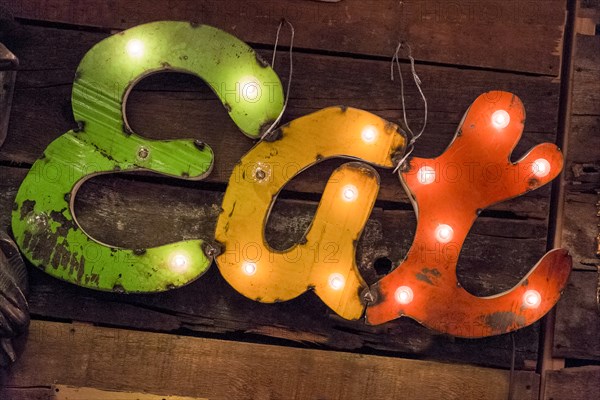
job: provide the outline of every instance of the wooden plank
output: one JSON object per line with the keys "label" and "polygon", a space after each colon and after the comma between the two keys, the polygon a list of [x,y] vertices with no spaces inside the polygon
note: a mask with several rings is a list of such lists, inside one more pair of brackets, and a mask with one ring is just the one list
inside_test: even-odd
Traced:
{"label": "wooden plank", "polygon": [[580,271],[573,271],[563,297],[557,306],[557,311],[553,354],[555,357],[594,360],[600,360],[600,310],[597,297],[597,289],[599,282],[598,272]]}
{"label": "wooden plank", "polygon": [[54,400],[54,391],[50,386],[46,387],[5,387],[0,385],[0,397],[4,400]]}
{"label": "wooden plank", "polygon": [[[214,241],[214,231],[222,200],[223,193],[199,188],[194,182],[186,187],[167,185],[160,181],[134,180],[129,177],[114,175],[105,175],[93,179],[84,184],[78,194],[75,208],[79,221],[88,233],[102,242],[131,248],[150,247],[175,241],[196,238]],[[465,287],[481,296],[508,289],[537,262],[543,253],[545,244],[546,226],[544,221],[481,217],[476,223],[465,243],[461,257],[463,261],[459,273]],[[411,243],[416,225],[416,219],[412,210],[387,209],[376,207],[368,223],[359,246],[358,256],[364,277],[373,282],[379,278],[374,269],[373,264],[377,258],[386,257],[396,263],[403,259]],[[284,198],[276,202],[266,230],[268,241],[274,248],[283,250],[300,241],[311,221],[316,209],[317,202],[289,200]],[[19,168],[0,167],[5,177],[3,199],[6,209],[10,209],[12,201],[26,172]],[[0,222],[4,226],[9,226],[8,213],[3,213]],[[489,268],[481,265],[480,258],[486,258],[490,264]],[[507,264],[500,272],[495,266]]]}
{"label": "wooden plank", "polygon": [[[446,398],[493,399],[506,399],[508,392],[508,371],[453,364],[441,364],[432,362],[291,348],[196,338],[39,321],[33,321],[25,350],[5,380],[12,386],[31,386],[54,382],[72,386],[91,385],[112,390],[146,392],[217,399],[231,399],[246,398],[250,395],[255,399],[291,399],[326,398],[336,399],[393,398],[417,397],[424,400]],[[515,383],[515,399],[535,399],[539,377],[533,372],[517,372]]]}
{"label": "wooden plank", "polygon": [[[118,327],[139,329],[147,331],[171,332],[263,343],[279,343],[284,345],[390,355],[445,361],[471,363],[480,365],[506,368],[510,366],[512,349],[510,335],[474,340],[457,339],[428,330],[409,319],[401,319],[382,326],[370,327],[358,322],[350,323],[335,317],[315,296],[309,293],[289,302],[278,304],[255,303],[234,292],[223,280],[215,267],[200,279],[184,289],[155,296],[133,296],[125,298],[110,293],[92,292],[54,280],[37,270],[30,270],[32,289],[30,300],[31,311],[38,317],[83,321]],[[536,363],[539,329],[537,325],[516,332],[516,365],[518,369],[529,369]]]}
{"label": "wooden plank", "polygon": [[54,385],[54,392],[55,390],[54,400],[209,400],[205,398],[161,395],[161,396],[152,394],[110,391],[91,388],[84,388],[61,385]]}
{"label": "wooden plank", "polygon": [[[338,319],[311,293],[289,302],[271,305],[256,303],[241,296],[228,286],[214,266],[207,274],[183,289],[152,296],[128,296],[90,291],[57,281],[36,270],[32,273],[30,306],[34,314],[48,318],[85,321],[102,324],[165,332],[197,332],[201,334],[215,334],[247,340],[282,340],[304,345],[367,352],[392,352],[436,359],[458,361],[505,367],[510,365],[512,347],[509,335],[479,340],[455,339],[430,331],[405,318],[377,328]],[[79,219],[87,231],[97,239],[125,247],[149,246],[191,238],[212,239],[222,193],[201,190],[196,183],[182,187],[144,180],[104,176],[85,184],[80,191],[76,208]],[[544,221],[495,218],[479,218],[468,237],[459,262],[458,277],[466,289],[478,295],[491,295],[508,289],[518,282],[545,252],[546,229]],[[386,273],[375,266],[378,259],[389,258],[391,265],[403,258],[411,242],[415,226],[413,211],[376,208],[359,243],[358,259],[362,275],[372,284]],[[316,202],[287,200],[276,203],[267,231],[267,239],[275,248],[286,249],[303,235],[316,209]],[[538,356],[538,325],[516,332],[518,368],[523,368]],[[0,209],[9,210],[20,182],[26,173],[26,169],[0,167]],[[8,226],[9,212],[1,212],[0,227]]]}
{"label": "wooden plank", "polygon": [[101,390],[96,388],[76,387],[64,385],[53,385],[50,387],[39,388],[23,387],[0,387],[0,397],[4,400],[209,400],[205,398],[159,395],[118,391]]}
{"label": "wooden plank", "polygon": [[568,184],[567,188],[569,192],[582,192],[593,193],[600,182],[600,154],[597,153],[600,146],[600,135],[598,135],[600,128],[600,103],[598,106],[598,115],[576,115],[572,116],[569,135],[569,143],[567,161],[565,170],[566,174],[565,178]]}
{"label": "wooden plank", "polygon": [[597,400],[600,396],[600,366],[587,366],[585,367],[563,369],[558,371],[548,371],[546,374],[546,387],[544,400],[558,400],[562,399],[577,400]]}
{"label": "wooden plank", "polygon": [[600,264],[600,260],[597,255],[598,249],[598,239],[600,218],[598,218],[599,208],[597,205],[600,201],[600,195],[594,194],[573,192],[566,194],[564,209],[564,221],[562,233],[562,246],[568,248],[573,258],[573,268],[576,270],[598,271]]}
{"label": "wooden plank", "polygon": [[16,70],[18,66],[18,59],[0,42],[0,148],[2,145],[6,137],[8,129],[8,124],[16,76]]}
{"label": "wooden plank", "polygon": [[573,75],[573,98],[572,113],[575,115],[600,115],[600,81],[597,76],[600,76],[600,36],[577,35],[575,44],[576,48],[573,63],[574,72]]}
{"label": "wooden plank", "polygon": [[600,79],[600,36],[588,36],[578,35],[576,41],[576,51],[574,61],[573,84],[573,102],[566,168],[566,180],[565,219],[563,231],[563,243],[572,250],[574,261],[574,268],[596,271],[600,263],[598,256],[598,244],[600,217],[599,210],[597,205],[600,201],[600,138],[598,134],[600,128]]}
{"label": "wooden plank", "polygon": [[276,27],[283,17],[296,25],[296,47],[341,52],[385,56],[391,56],[399,39],[410,43],[418,60],[528,72],[558,76],[567,0],[491,0],[440,2],[417,0],[379,0],[376,5],[359,0],[345,0],[339,3],[309,1],[285,2],[274,0],[202,0],[174,0],[166,2],[118,0],[100,4],[91,0],[81,1],[47,0],[8,0],[6,4],[16,17],[116,29],[122,29],[153,20],[188,20],[213,25],[232,32],[247,42],[270,44],[274,43]]}
{"label": "wooden plank", "polygon": [[600,10],[600,0],[581,0],[581,8],[588,8],[598,10]]}
{"label": "wooden plank", "polygon": [[[593,360],[600,360],[600,309],[598,298],[600,288],[598,246],[600,216],[598,206],[600,199],[600,137],[597,133],[600,129],[600,84],[598,80],[600,73],[600,37],[577,34],[574,43],[571,102],[570,129],[568,133],[567,154],[564,177],[565,183],[564,188],[563,221],[560,241],[563,247],[568,248],[573,258],[574,271],[562,299],[557,306],[552,353],[554,357]],[[546,398],[576,398],[582,394],[575,377],[560,391],[557,385],[563,372],[549,372],[547,376]],[[579,9],[579,17],[589,16],[589,9]],[[590,7],[590,2],[580,2],[580,7]],[[565,372],[565,377],[571,376]]]}
{"label": "wooden plank", "polygon": [[[97,33],[24,26],[20,35],[15,35],[13,49],[21,59],[23,69],[19,74],[8,139],[0,156],[0,160],[21,163],[32,163],[52,140],[74,126],[69,103],[72,78],[79,60],[88,49],[106,35]],[[558,83],[550,78],[422,65],[419,69],[430,104],[429,128],[417,146],[415,155],[431,157],[441,153],[451,139],[466,108],[481,93],[495,88],[513,91],[523,99],[528,110],[528,118],[525,135],[515,152],[515,159],[540,141],[555,141],[559,90]],[[151,138],[164,139],[191,136],[202,140],[212,146],[216,154],[216,164],[208,182],[227,182],[235,162],[252,147],[252,142],[241,135],[213,94],[197,79],[165,74],[145,79],[132,94],[128,106],[128,119],[137,131]],[[330,105],[341,104],[367,109],[393,121],[399,121],[401,116],[399,88],[389,83],[389,63],[385,61],[362,60],[298,53],[296,57],[295,73],[291,99],[286,119],[292,119]],[[547,218],[549,187],[508,202],[493,205],[493,209],[539,218]],[[288,190],[319,194],[336,162],[313,168],[289,185]],[[408,202],[396,176],[389,171],[381,171],[382,183],[379,200]],[[417,121],[422,111],[419,95],[413,86],[408,86],[408,112]]]}
{"label": "wooden plank", "polygon": [[[35,314],[46,317],[80,320],[149,330],[197,332],[253,340],[281,339],[311,346],[402,354],[446,360],[458,360],[505,367],[510,363],[510,336],[476,341],[455,340],[429,331],[406,319],[376,328],[357,326],[331,317],[325,307],[310,294],[289,303],[278,305],[260,305],[242,298],[228,287],[213,268],[209,274],[184,290],[158,296],[127,297],[87,291],[57,282],[39,273],[33,279],[38,282],[31,301]],[[69,102],[71,79],[80,58],[103,34],[25,26],[21,31],[19,53],[29,67],[20,72],[19,114],[14,114],[11,123],[12,150],[1,153],[5,162],[32,162],[50,141],[73,125]],[[143,181],[133,185],[127,180],[109,178],[89,188],[87,201],[81,210],[81,217],[90,225],[103,221],[94,232],[114,243],[144,242],[150,244],[211,233],[210,224],[198,220],[198,215],[210,215],[212,204],[219,204],[219,195],[202,190],[202,185],[164,180]],[[512,286],[541,256],[545,246],[547,205],[545,191],[504,204],[499,208],[507,218],[482,218],[476,224],[461,258],[460,278],[467,288],[478,294],[492,294]],[[527,104],[538,104],[529,111],[528,130],[518,153],[539,140],[554,141],[558,87],[550,78],[482,71],[470,71],[429,65],[422,77],[432,92],[431,136],[426,135],[420,155],[433,155],[445,147],[468,104],[482,91],[499,87],[517,92]],[[400,114],[397,90],[387,82],[389,62],[312,55],[297,53],[298,69],[290,114],[298,116],[338,101],[369,109],[396,121]],[[173,83],[175,89],[184,88],[191,80],[148,81],[144,90],[134,93],[132,114],[140,131],[157,138],[176,137],[182,132],[201,132],[200,139],[210,135],[218,154],[243,154],[251,145],[226,121],[225,114],[202,86],[178,95],[164,90],[165,83]],[[379,207],[364,236],[368,240],[361,251],[367,266],[363,271],[370,280],[379,277],[372,265],[374,259],[387,256],[394,261],[399,260],[410,243],[414,226],[414,214],[402,205],[385,210]],[[537,326],[517,333],[517,364],[519,368],[537,357]],[[295,219],[296,233],[311,220],[310,204],[303,202],[293,207],[282,202],[281,220]],[[0,196],[6,200],[4,208],[9,210],[24,170],[9,168],[20,172],[2,179],[9,187]],[[385,173],[382,199],[396,201],[400,187],[392,175]],[[311,193],[320,192],[314,180],[325,182],[323,169],[291,189]],[[155,212],[164,209],[165,204],[175,204],[178,222],[174,225],[169,215]],[[420,106],[415,88],[409,90],[409,110],[417,110]],[[146,227],[150,224],[164,227],[159,238]],[[225,163],[222,172],[213,182],[221,183],[228,174]],[[276,233],[291,225],[281,223],[271,237],[285,237]],[[377,71],[382,78],[374,81],[365,71]],[[215,110],[221,110],[217,120],[206,120]],[[7,222],[8,213],[1,213],[0,218]],[[131,186],[122,197],[117,192]],[[191,125],[185,125],[189,119],[199,118]],[[385,195],[385,188],[397,188]]]}
{"label": "wooden plank", "polygon": [[565,187],[564,218],[562,233],[562,245],[570,250],[574,263],[574,269],[581,270],[597,271],[600,264],[598,256],[598,238],[600,234],[600,207],[600,154],[598,150],[600,146],[600,102],[598,108],[598,115],[573,115],[571,119],[571,130],[569,134],[568,154],[565,171]]}

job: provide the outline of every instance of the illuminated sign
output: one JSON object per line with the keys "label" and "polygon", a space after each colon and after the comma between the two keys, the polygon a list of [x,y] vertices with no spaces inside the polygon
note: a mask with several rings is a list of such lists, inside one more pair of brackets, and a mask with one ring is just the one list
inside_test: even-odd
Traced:
{"label": "illuminated sign", "polygon": [[[462,288],[455,274],[461,247],[479,213],[486,207],[536,189],[554,179],[564,167],[561,151],[549,142],[537,146],[515,164],[509,158],[522,134],[526,113],[520,100],[508,92],[489,92],[479,97],[468,110],[451,144],[441,156],[432,159],[408,158],[406,166],[398,163],[406,157],[407,139],[399,127],[366,111],[344,107],[327,108],[295,120],[272,132],[284,109],[283,91],[277,74],[246,44],[217,28],[180,22],[156,22],[130,29],[100,42],[84,56],[74,81],[72,103],[78,129],[67,132],[50,144],[26,177],[17,194],[12,223],[15,239],[27,259],[53,276],[87,288],[124,292],[157,292],[179,287],[199,277],[211,264],[214,256],[221,274],[236,291],[253,300],[269,303],[291,300],[310,290],[341,317],[357,321],[365,312],[368,324],[381,324],[404,315],[430,328],[456,336],[479,337],[500,334],[531,325],[556,304],[569,276],[572,260],[565,249],[548,252],[516,287],[492,297],[476,297]],[[238,162],[230,178],[215,231],[216,246],[201,240],[189,240],[146,249],[122,249],[98,242],[84,231],[74,215],[74,200],[80,186],[93,175],[145,170],[183,179],[199,180],[210,174],[214,156],[208,144],[192,140],[154,141],[133,133],[123,113],[127,97],[134,84],[151,73],[175,71],[198,75],[213,89],[240,130],[251,138],[262,139]],[[379,175],[372,166],[385,168],[404,167],[399,176],[415,207],[418,223],[414,242],[404,262],[370,289],[361,277],[355,261],[356,245],[372,210],[379,190]],[[265,239],[265,226],[278,195],[294,177],[322,160],[341,157],[351,159],[331,174],[312,222],[301,242],[285,250],[274,250]]]}
{"label": "illuminated sign", "polygon": [[360,293],[367,287],[358,271],[355,260],[356,244],[369,217],[379,190],[379,176],[374,169],[363,163],[353,162],[342,165],[329,178],[313,221],[302,242],[285,251],[278,251],[271,248],[263,236],[270,210],[282,188],[300,172],[325,159],[337,157],[346,157],[367,162],[380,167],[393,168],[395,158],[402,157],[406,142],[398,127],[368,112],[351,108],[333,107],[296,119],[256,145],[236,166],[228,184],[216,230],[216,240],[225,247],[216,260],[222,275],[240,293],[254,300],[271,303],[293,299],[311,288],[335,312],[347,319],[359,319],[365,310]]}
{"label": "illuminated sign", "polygon": [[571,259],[566,250],[558,249],[547,253],[523,280],[509,291],[490,297],[476,297],[460,286],[456,272],[458,257],[464,241],[477,216],[486,207],[536,189],[557,177],[563,167],[563,155],[554,144],[546,143],[536,146],[515,164],[510,161],[511,152],[521,137],[525,119],[525,110],[519,98],[508,92],[489,92],[480,96],[468,110],[451,144],[441,156],[432,159],[412,158],[409,168],[399,175],[413,203],[418,217],[418,222],[413,244],[405,260],[387,276],[371,287],[370,292],[374,302],[367,307],[367,323],[380,324],[402,316],[408,316],[430,328],[456,336],[479,337],[505,333],[532,324],[548,312],[558,300],[566,284],[571,268]]}
{"label": "illuminated sign", "polygon": [[213,252],[202,240],[190,240],[147,249],[121,249],[101,243],[88,235],[78,223],[73,210],[75,196],[80,186],[93,175],[117,172],[147,170],[174,177],[196,180],[202,179],[210,173],[213,163],[213,153],[209,145],[192,140],[155,141],[144,138],[132,132],[123,113],[128,94],[137,81],[152,73],[175,71],[197,75],[209,85],[224,104],[233,120],[244,134],[254,138],[260,137],[262,130],[278,117],[283,107],[283,94],[281,84],[275,72],[245,43],[217,28],[180,22],[156,22],[133,28],[110,37],[95,45],[85,56],[78,67],[73,87],[72,108],[80,129],[67,132],[50,144],[24,180],[17,195],[12,226],[17,243],[27,258],[53,276],[88,288],[129,292],[149,292],[162,291],[185,285],[198,277],[211,265]]}

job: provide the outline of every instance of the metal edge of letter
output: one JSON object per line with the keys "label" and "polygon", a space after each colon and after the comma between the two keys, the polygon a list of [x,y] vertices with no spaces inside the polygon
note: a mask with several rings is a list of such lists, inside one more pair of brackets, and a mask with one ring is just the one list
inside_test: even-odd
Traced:
{"label": "metal edge of letter", "polygon": [[[208,26],[174,21],[161,21],[141,25],[108,37],[94,46],[83,58],[77,70],[73,86],[72,107],[78,127],[55,139],[35,163],[19,189],[13,211],[12,226],[16,241],[26,257],[35,265],[55,277],[87,288],[128,293],[165,291],[188,284],[206,272],[217,250],[205,240],[187,240],[150,248],[125,249],[107,245],[89,236],[78,222],[74,210],[75,197],[82,184],[93,175],[146,170],[181,179],[201,180],[212,170],[214,156],[209,144],[190,139],[156,141],[139,136],[129,126],[124,114],[125,104],[130,90],[140,79],[151,74],[169,71],[183,72],[198,76],[208,84],[223,103],[232,119],[244,134],[258,138],[262,132],[280,113],[283,107],[283,89],[277,74],[246,43],[219,29]],[[229,93],[248,83],[270,88],[269,96],[249,98],[245,93]]]}
{"label": "metal edge of letter", "polygon": [[[572,266],[572,260],[566,249],[555,249],[544,255],[522,280],[511,289],[493,296],[483,297],[474,296],[461,286],[456,273],[458,258],[465,239],[480,212],[490,205],[519,196],[547,184],[560,174],[563,166],[563,157],[556,145],[549,143],[538,144],[514,164],[510,160],[510,155],[521,137],[525,121],[525,109],[519,98],[508,92],[492,91],[479,96],[466,113],[451,143],[441,156],[431,159],[412,157],[408,167],[400,173],[401,181],[413,203],[417,216],[417,227],[412,247],[398,267],[370,288],[372,303],[368,305],[366,315],[368,323],[378,325],[402,316],[411,317],[429,328],[456,336],[472,338],[501,334],[525,327],[539,320],[556,304],[567,282]],[[441,171],[452,163],[458,165],[458,161],[472,165],[499,167],[500,173],[492,176],[484,173],[443,176]],[[497,121],[493,119],[499,112],[503,113]]]}

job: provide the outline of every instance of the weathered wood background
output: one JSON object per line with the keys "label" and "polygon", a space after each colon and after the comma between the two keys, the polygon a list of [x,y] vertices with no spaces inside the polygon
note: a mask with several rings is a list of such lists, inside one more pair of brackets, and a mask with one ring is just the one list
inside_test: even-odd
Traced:
{"label": "weathered wood background", "polygon": [[[574,254],[576,270],[558,310],[552,357],[600,362],[599,316],[596,294],[598,280],[596,247],[600,153],[600,36],[595,35],[599,9],[597,1],[581,1],[576,27],[573,4],[566,0],[504,1],[345,0],[335,3],[304,0],[232,0],[110,1],[10,0],[3,2],[0,39],[21,59],[7,141],[0,151],[0,228],[7,228],[15,194],[28,169],[51,141],[75,126],[69,99],[75,70],[84,53],[112,32],[152,20],[181,19],[214,25],[235,34],[269,58],[280,18],[293,22],[297,32],[293,81],[286,121],[325,107],[340,104],[366,109],[394,122],[402,119],[398,85],[389,81],[389,60],[398,40],[410,42],[430,108],[428,129],[416,149],[417,156],[436,156],[447,146],[466,108],[482,92],[499,88],[519,95],[528,109],[525,132],[513,160],[539,141],[562,142],[562,126],[568,123],[564,208],[549,186],[485,211],[468,237],[458,265],[462,285],[477,295],[490,295],[514,286],[548,249],[548,239],[562,226],[562,241]],[[30,303],[35,322],[22,358],[7,379],[12,399],[59,396],[51,384],[199,397],[218,398],[361,398],[375,394],[388,399],[410,392],[423,398],[506,398],[509,389],[507,372],[513,352],[511,335],[478,340],[456,339],[432,332],[405,318],[376,328],[340,320],[310,293],[290,302],[273,305],[258,304],[238,295],[214,269],[184,289],[156,295],[127,296],[90,291],[63,283],[31,268],[32,291]],[[189,238],[211,238],[226,182],[235,163],[254,144],[237,130],[213,93],[200,80],[177,74],[160,74],[145,79],[137,85],[127,104],[127,117],[136,132],[155,139],[194,137],[210,144],[216,155],[214,173],[204,182],[189,182],[146,174],[105,176],[92,179],[81,189],[76,205],[79,220],[93,236],[105,242],[126,247],[152,246]],[[367,282],[375,282],[403,257],[411,242],[417,221],[396,176],[384,170],[378,202],[359,245],[359,264]],[[328,175],[341,161],[334,161],[312,168],[290,183],[276,205],[267,230],[269,242],[276,248],[286,248],[300,238],[309,224]],[[539,323],[514,334],[517,375],[514,386],[515,398],[538,398],[541,328]],[[407,85],[408,113],[416,126],[423,114],[417,88]],[[546,397],[550,399],[557,382],[576,382],[555,373],[548,376]],[[285,82],[289,66],[282,52],[275,67]],[[565,82],[572,68],[572,98]],[[578,31],[571,49],[569,31]],[[95,328],[73,322],[121,329]],[[550,224],[549,215],[560,216]]]}

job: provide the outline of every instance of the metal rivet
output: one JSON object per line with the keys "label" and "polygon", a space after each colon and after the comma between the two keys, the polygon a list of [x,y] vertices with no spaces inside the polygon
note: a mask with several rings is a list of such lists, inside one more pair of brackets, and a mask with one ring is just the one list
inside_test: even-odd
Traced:
{"label": "metal rivet", "polygon": [[140,147],[137,154],[138,158],[143,160],[149,157],[149,151],[148,149],[144,147]]}
{"label": "metal rivet", "polygon": [[258,180],[264,180],[266,176],[266,172],[261,169],[257,169],[255,173],[255,178]]}

